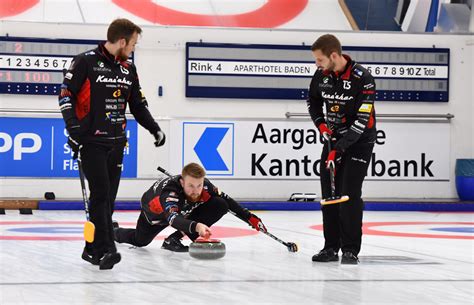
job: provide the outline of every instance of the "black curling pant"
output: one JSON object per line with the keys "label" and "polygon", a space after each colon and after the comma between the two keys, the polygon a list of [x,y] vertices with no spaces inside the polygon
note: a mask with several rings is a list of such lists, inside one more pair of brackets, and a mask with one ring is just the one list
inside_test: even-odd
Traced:
{"label": "black curling pant", "polygon": [[118,189],[122,170],[123,155],[124,145],[107,146],[88,143],[81,148],[81,155],[83,170],[88,182],[90,192],[89,201],[89,206],[90,220],[95,226],[95,235],[93,243],[86,243],[86,247],[89,254],[101,257],[105,252],[116,252],[116,249],[113,237],[112,220],[112,214],[114,209],[114,205]]}
{"label": "black curling pant", "polygon": [[[122,228],[116,229],[116,240],[120,243],[127,243],[138,247],[142,247],[150,244],[157,235],[169,225],[167,224],[163,225],[159,224],[155,225],[151,225],[146,218],[143,211],[141,212],[135,229],[130,229]],[[228,205],[226,201],[219,197],[213,197],[192,211],[187,218],[191,220],[205,224],[210,227],[225,215],[228,210]],[[193,241],[199,237],[197,232],[193,233],[183,232]]]}
{"label": "black curling pant", "polygon": [[[332,248],[337,252],[340,248],[344,252],[351,252],[356,255],[360,252],[362,237],[362,223],[364,203],[361,197],[362,193],[362,186],[369,164],[374,146],[371,142],[370,144],[355,144],[348,148],[342,156],[341,163],[336,165],[336,196],[349,195],[349,201],[336,204],[328,205],[322,207],[323,221],[323,226],[325,241],[324,249]],[[327,159],[328,153],[327,145],[325,144],[322,152],[320,165],[322,197],[325,198],[331,197],[331,191],[329,171],[326,168],[325,160]]]}

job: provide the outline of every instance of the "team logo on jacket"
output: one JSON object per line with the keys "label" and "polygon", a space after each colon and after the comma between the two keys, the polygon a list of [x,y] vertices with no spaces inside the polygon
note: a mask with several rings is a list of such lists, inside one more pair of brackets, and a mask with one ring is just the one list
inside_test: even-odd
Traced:
{"label": "team logo on jacket", "polygon": [[346,80],[343,80],[343,88],[347,90],[351,89],[351,82]]}
{"label": "team logo on jacket", "polygon": [[117,83],[121,84],[132,85],[132,82],[128,80],[124,77],[123,78],[119,78],[117,75],[116,78],[108,78],[104,76],[106,75],[98,75],[97,79],[96,80],[97,83]]}
{"label": "team logo on jacket", "polygon": [[129,74],[129,70],[124,67],[125,66],[120,65],[120,69],[123,74],[128,75]]}
{"label": "team logo on jacket", "polygon": [[346,96],[343,94],[330,94],[323,92],[321,94],[323,98],[332,100],[347,101],[354,99],[354,97],[352,96]]}

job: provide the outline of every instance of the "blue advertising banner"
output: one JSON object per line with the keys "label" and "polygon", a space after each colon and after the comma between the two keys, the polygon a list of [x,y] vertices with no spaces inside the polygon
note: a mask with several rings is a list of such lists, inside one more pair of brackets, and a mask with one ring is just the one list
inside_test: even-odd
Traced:
{"label": "blue advertising banner", "polygon": [[[0,117],[0,177],[77,177],[77,162],[72,159],[72,152],[67,143],[67,133],[63,120],[59,118],[24,118]],[[128,177],[132,178],[137,176],[137,124],[135,120],[128,120],[127,127],[127,135],[129,143],[125,150],[124,155],[123,170],[122,177]]]}

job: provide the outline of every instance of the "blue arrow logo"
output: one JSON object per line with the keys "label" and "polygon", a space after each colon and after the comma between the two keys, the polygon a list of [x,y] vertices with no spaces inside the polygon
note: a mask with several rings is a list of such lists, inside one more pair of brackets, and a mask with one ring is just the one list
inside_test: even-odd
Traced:
{"label": "blue arrow logo", "polygon": [[229,128],[207,127],[199,139],[194,147],[194,150],[199,159],[206,170],[219,171],[227,171],[228,169],[217,149],[227,132],[228,132]]}

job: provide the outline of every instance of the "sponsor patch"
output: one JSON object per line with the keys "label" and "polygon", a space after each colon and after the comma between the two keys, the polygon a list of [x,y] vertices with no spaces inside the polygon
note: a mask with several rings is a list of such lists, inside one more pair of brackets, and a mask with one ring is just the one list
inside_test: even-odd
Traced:
{"label": "sponsor patch", "polygon": [[67,96],[62,98],[59,100],[59,103],[60,105],[66,103],[70,101],[71,99],[71,98]]}
{"label": "sponsor patch", "polygon": [[65,88],[61,89],[60,94],[60,96],[61,98],[66,97],[71,97],[72,95],[72,93],[67,89],[63,89]]}
{"label": "sponsor patch", "polygon": [[94,134],[95,135],[106,135],[109,134],[105,131],[96,130]]}
{"label": "sponsor patch", "polygon": [[354,124],[359,127],[361,128],[365,128],[365,126],[363,124],[356,120],[355,122],[354,120]]}
{"label": "sponsor patch", "polygon": [[177,205],[173,203],[165,203],[165,210],[169,213],[178,213],[179,211],[179,209]]}
{"label": "sponsor patch", "polygon": [[363,112],[370,113],[372,109],[372,104],[362,104],[360,108],[359,107],[359,112]]}
{"label": "sponsor patch", "polygon": [[368,162],[365,160],[360,158],[352,157],[351,160],[359,162],[366,164]]}

